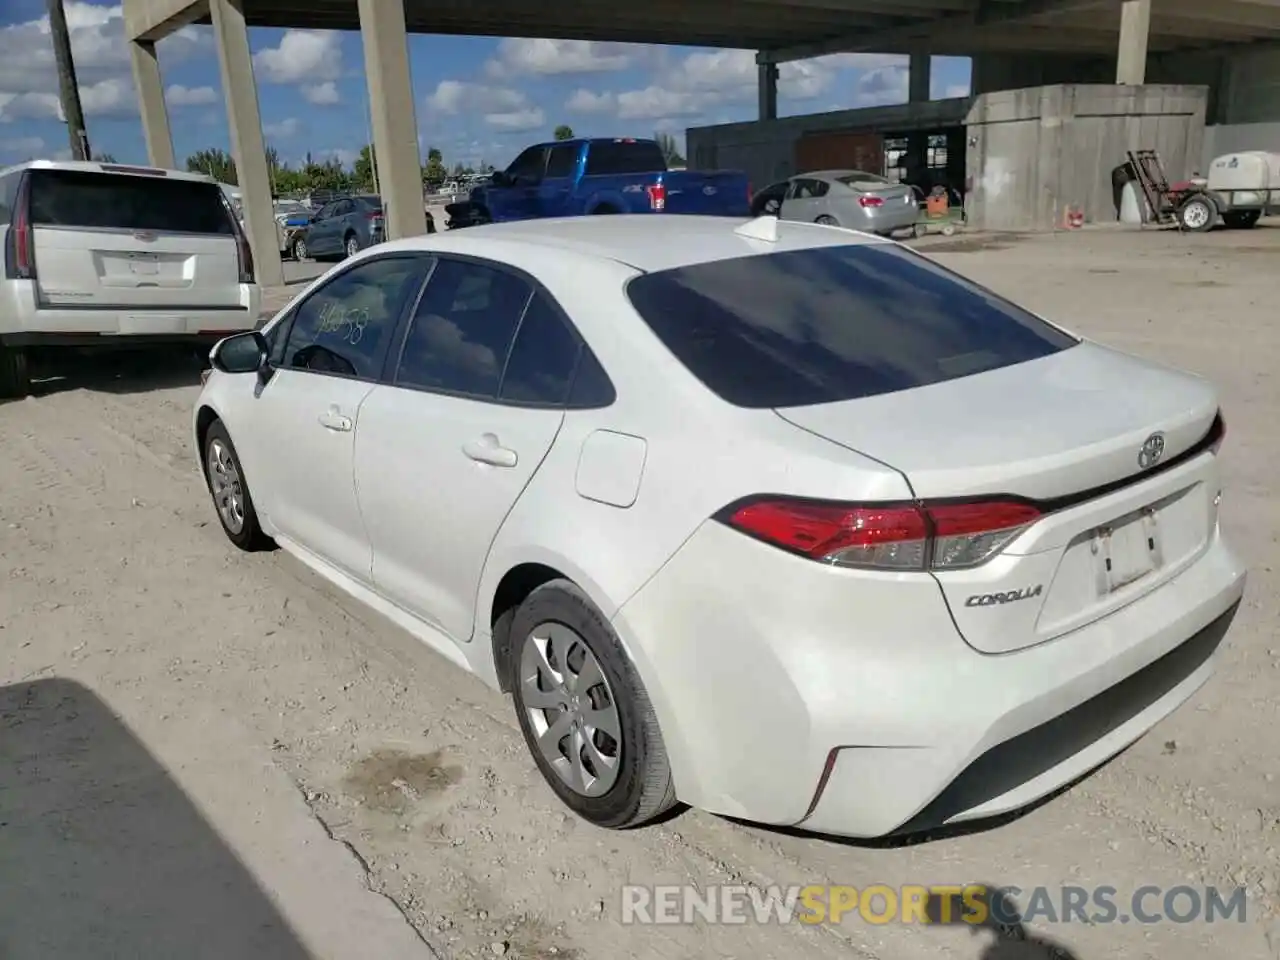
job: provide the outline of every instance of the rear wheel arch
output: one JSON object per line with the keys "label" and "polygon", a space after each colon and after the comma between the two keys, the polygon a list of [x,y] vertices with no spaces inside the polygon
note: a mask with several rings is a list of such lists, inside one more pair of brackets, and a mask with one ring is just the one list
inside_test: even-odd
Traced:
{"label": "rear wheel arch", "polygon": [[498,583],[491,603],[489,620],[492,636],[492,651],[500,690],[505,693],[510,692],[510,660],[514,650],[514,643],[511,634],[511,624],[520,605],[539,587],[556,580],[574,581],[559,570],[542,563],[525,562],[517,565],[506,572]]}

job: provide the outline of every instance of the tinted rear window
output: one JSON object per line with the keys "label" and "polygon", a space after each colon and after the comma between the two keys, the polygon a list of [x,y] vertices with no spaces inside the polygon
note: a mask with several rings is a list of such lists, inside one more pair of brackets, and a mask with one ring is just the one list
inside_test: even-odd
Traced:
{"label": "tinted rear window", "polygon": [[40,170],[32,171],[31,218],[35,225],[232,235],[234,229],[219,186],[211,183],[156,177],[93,173],[89,172]]}
{"label": "tinted rear window", "polygon": [[748,408],[789,407],[849,400],[914,388],[1036,359],[1077,344],[1076,340],[1007,301],[905,249],[882,243],[810,249],[732,259],[646,274],[631,281],[626,291],[638,312],[679,361],[726,402]]}
{"label": "tinted rear window", "polygon": [[885,185],[892,182],[885,177],[865,172],[853,172],[837,178],[842,183],[850,186],[871,185]]}
{"label": "tinted rear window", "polygon": [[667,169],[664,155],[655,141],[592,141],[589,146],[585,171],[585,175],[609,175],[642,173],[663,171]]}

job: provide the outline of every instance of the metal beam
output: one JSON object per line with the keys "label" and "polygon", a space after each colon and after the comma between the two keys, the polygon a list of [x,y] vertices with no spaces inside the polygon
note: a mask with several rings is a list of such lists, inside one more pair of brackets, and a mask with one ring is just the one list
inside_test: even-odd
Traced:
{"label": "metal beam", "polygon": [[1004,24],[1010,24],[1051,13],[1066,12],[1115,4],[1117,0],[1023,0],[1019,3],[1006,3],[995,0],[979,0],[977,7],[969,12],[937,18],[925,19],[880,31],[843,34],[814,43],[762,50],[756,61],[779,63],[845,52],[877,52],[906,49],[928,50],[932,39],[958,31]]}

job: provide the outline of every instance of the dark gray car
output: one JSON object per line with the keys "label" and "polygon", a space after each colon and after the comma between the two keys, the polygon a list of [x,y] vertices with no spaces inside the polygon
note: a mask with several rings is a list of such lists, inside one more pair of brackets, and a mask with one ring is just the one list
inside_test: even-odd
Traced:
{"label": "dark gray car", "polygon": [[351,257],[360,250],[378,243],[384,239],[384,220],[381,197],[374,195],[360,195],[351,197],[335,199],[325,204],[316,212],[308,226],[293,241],[293,255],[300,260],[309,257],[319,259]]}

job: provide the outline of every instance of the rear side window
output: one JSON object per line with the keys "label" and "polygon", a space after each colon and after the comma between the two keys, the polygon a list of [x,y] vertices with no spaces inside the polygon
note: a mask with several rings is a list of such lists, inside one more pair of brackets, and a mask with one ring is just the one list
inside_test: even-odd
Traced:
{"label": "rear side window", "polygon": [[629,282],[627,294],[644,320],[682,364],[726,402],[746,408],[789,407],[843,401],[915,388],[1037,359],[1075,345],[1078,341],[1011,303],[908,250],[885,244],[858,244],[737,258],[646,274]]}
{"label": "rear side window", "polygon": [[581,350],[581,344],[576,333],[569,329],[544,295],[536,294],[525,311],[505,366],[499,396],[502,400],[543,405],[561,405],[567,399]]}
{"label": "rear side window", "polygon": [[593,141],[589,143],[585,175],[610,175],[644,173],[664,171],[668,168],[661,148],[653,141],[623,141]]}
{"label": "rear side window", "polygon": [[580,150],[579,144],[553,146],[549,152],[545,178],[563,178],[572,176],[575,171]]}
{"label": "rear side window", "polygon": [[63,170],[33,170],[31,174],[31,218],[33,225],[209,234],[234,236],[234,227],[220,188],[212,183],[177,179]]}

